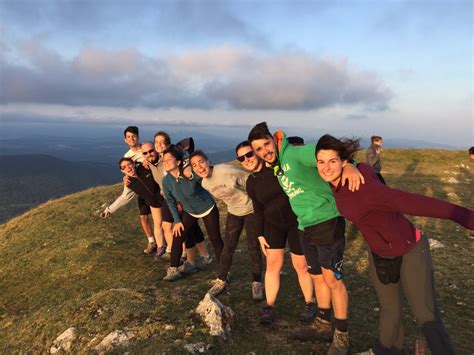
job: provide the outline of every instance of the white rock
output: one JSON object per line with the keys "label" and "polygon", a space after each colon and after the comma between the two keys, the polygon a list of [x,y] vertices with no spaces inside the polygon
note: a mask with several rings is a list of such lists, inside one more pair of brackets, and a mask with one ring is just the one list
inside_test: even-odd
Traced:
{"label": "white rock", "polygon": [[208,344],[201,342],[193,344],[188,344],[184,346],[184,349],[188,352],[192,354],[196,354],[203,353],[207,352],[210,348],[211,346]]}
{"label": "white rock", "polygon": [[116,347],[128,345],[131,339],[135,337],[136,332],[132,331],[115,330],[107,335],[94,349],[98,352],[102,352],[109,351]]}
{"label": "white rock", "polygon": [[78,335],[77,333],[77,329],[73,327],[70,327],[58,336],[54,341],[50,349],[50,353],[54,354],[60,351],[62,351],[69,352],[75,339],[76,339]]}
{"label": "white rock", "polygon": [[456,304],[459,306],[464,306],[467,304],[463,302],[457,302]]}
{"label": "white rock", "polygon": [[429,243],[430,249],[433,249],[444,248],[444,244],[435,239],[429,238]]}
{"label": "white rock", "polygon": [[453,177],[452,177],[447,180],[449,183],[458,184],[459,182],[458,180]]}
{"label": "white rock", "polygon": [[210,328],[209,334],[213,336],[219,336],[225,338],[230,335],[235,319],[234,313],[230,307],[224,305],[216,298],[208,293],[207,293],[196,309],[196,313],[200,315],[205,324]]}
{"label": "white rock", "polygon": [[374,310],[375,312],[379,312],[380,310],[380,308],[379,307],[375,307]]}
{"label": "white rock", "polygon": [[167,324],[169,325],[166,325],[164,329],[168,331],[171,331],[176,329],[177,328],[173,325]]}

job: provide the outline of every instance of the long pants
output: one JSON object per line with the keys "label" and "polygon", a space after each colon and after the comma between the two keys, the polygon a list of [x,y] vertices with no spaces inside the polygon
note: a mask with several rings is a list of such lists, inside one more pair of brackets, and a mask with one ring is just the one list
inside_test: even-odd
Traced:
{"label": "long pants", "polygon": [[403,256],[399,283],[383,284],[378,280],[371,251],[369,254],[369,270],[372,281],[377,293],[380,306],[379,333],[379,346],[381,350],[375,354],[388,354],[392,351],[401,350],[403,346],[403,338],[404,334],[402,322],[402,297],[401,290],[403,289],[410,307],[427,341],[429,349],[433,355],[440,355],[455,354],[449,336],[441,319],[440,314],[435,298],[433,269],[428,240],[422,235],[420,240],[412,250]]}
{"label": "long pants", "polygon": [[225,280],[231,267],[234,253],[237,247],[240,236],[245,225],[248,253],[250,257],[252,276],[253,281],[261,282],[262,274],[262,257],[257,237],[256,222],[253,213],[243,216],[238,216],[228,213],[226,221],[225,240],[220,262],[218,276],[220,279]]}
{"label": "long pants", "polygon": [[[219,263],[224,244],[221,237],[219,222],[219,211],[216,205],[210,213],[202,218],[204,223],[218,263]],[[182,243],[191,237],[190,234],[194,231],[193,226],[198,223],[198,218],[193,217],[188,213],[184,211],[182,215],[182,222],[184,226],[184,231],[182,231],[181,236],[175,237],[172,244],[170,266],[175,267],[179,266],[179,262],[182,254]]]}

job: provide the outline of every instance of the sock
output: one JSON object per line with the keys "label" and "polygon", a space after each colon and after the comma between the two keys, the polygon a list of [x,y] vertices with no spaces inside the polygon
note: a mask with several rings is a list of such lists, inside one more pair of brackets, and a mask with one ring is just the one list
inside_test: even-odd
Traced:
{"label": "sock", "polygon": [[147,237],[149,243],[155,244],[155,241],[154,236],[151,236]]}
{"label": "sock", "polygon": [[331,322],[331,308],[325,309],[327,308],[318,308],[318,313],[317,317],[324,320],[328,322]]}
{"label": "sock", "polygon": [[347,319],[339,319],[335,318],[335,328],[342,332],[347,332],[348,330],[348,323]]}

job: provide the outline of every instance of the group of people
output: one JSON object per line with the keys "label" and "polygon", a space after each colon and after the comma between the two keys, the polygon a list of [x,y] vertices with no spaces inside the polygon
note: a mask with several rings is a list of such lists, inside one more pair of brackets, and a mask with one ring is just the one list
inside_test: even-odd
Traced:
{"label": "group of people", "polygon": [[[308,331],[314,339],[332,341],[327,354],[347,354],[349,350],[348,314],[349,298],[344,282],[343,266],[345,243],[345,219],[351,221],[361,232],[369,250],[369,272],[381,305],[378,340],[371,349],[374,354],[401,354],[403,346],[403,329],[401,317],[401,290],[402,288],[422,330],[432,354],[453,354],[453,349],[435,301],[432,263],[427,238],[403,214],[450,219],[466,228],[474,229],[474,211],[454,204],[388,187],[380,173],[380,155],[381,137],[372,137],[372,145],[367,151],[368,164],[355,162],[354,157],[360,146],[358,140],[340,139],[325,134],[316,144],[305,144],[301,137],[287,137],[283,131],[272,133],[264,121],[252,127],[247,139],[236,146],[235,152],[241,168],[228,164],[212,165],[204,151],[195,150],[192,138],[173,145],[167,132],[157,132],[153,140],[140,144],[137,126],[126,127],[123,138],[130,149],[118,163],[124,175],[124,189],[122,194],[99,215],[106,218],[137,195],[141,221],[148,243],[144,252],[169,261],[170,265],[163,280],[174,281],[198,271],[212,260],[205,243],[203,233],[197,222],[202,218],[218,268],[217,276],[208,292],[216,297],[227,288],[233,258],[241,233],[245,227],[252,280],[252,299],[265,301],[260,320],[262,324],[269,325],[275,321],[275,305],[279,291],[281,273],[287,245],[305,303],[302,308],[301,320],[310,324],[295,331],[295,338]],[[221,234],[219,210],[214,199],[220,199],[227,206],[224,239]],[[262,283],[262,253],[265,258],[265,271]],[[147,220],[150,213],[153,220],[153,230]]]}

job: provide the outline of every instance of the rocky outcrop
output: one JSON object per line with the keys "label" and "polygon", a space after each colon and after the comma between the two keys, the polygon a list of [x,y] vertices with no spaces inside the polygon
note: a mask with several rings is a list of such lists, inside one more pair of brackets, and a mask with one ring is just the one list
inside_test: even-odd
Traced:
{"label": "rocky outcrop", "polygon": [[235,322],[235,315],[231,308],[222,304],[218,299],[208,293],[207,293],[196,309],[196,312],[210,329],[209,334],[213,336],[218,336],[226,338],[231,334],[232,328]]}
{"label": "rocky outcrop", "polygon": [[56,353],[60,351],[66,352],[70,352],[73,343],[76,339],[78,335],[77,329],[73,327],[70,327],[58,336],[54,341],[51,347],[49,352],[52,354]]}

